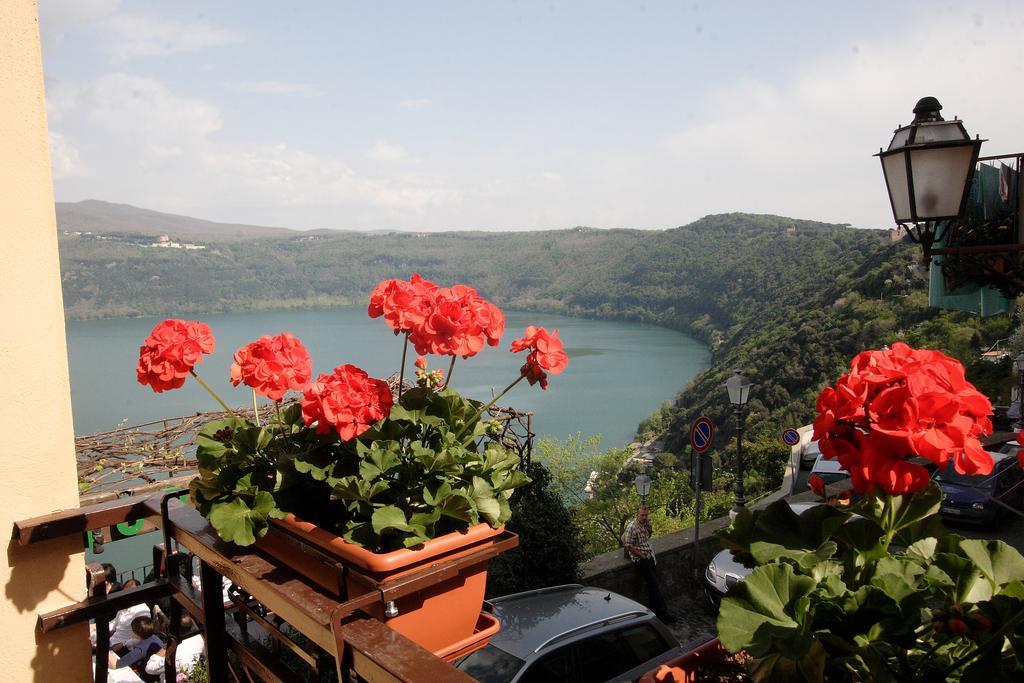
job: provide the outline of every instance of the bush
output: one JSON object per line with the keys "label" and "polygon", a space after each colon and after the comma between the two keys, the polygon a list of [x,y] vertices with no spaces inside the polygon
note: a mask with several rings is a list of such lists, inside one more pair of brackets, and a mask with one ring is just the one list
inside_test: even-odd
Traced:
{"label": "bush", "polygon": [[505,528],[519,534],[520,546],[491,560],[488,578],[488,596],[496,596],[560,584],[577,582],[579,578],[579,565],[582,559],[578,531],[561,497],[553,490],[551,474],[543,464],[534,461],[526,470],[532,482],[518,490],[511,500],[512,516]]}

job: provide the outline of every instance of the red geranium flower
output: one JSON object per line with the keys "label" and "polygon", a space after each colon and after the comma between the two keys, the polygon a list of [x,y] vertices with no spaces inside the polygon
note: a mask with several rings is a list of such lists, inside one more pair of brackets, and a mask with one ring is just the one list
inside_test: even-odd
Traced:
{"label": "red geranium flower", "polygon": [[291,334],[286,332],[273,337],[263,336],[256,341],[239,348],[234,355],[234,363],[231,367],[231,383],[235,386],[242,382],[251,387],[258,394],[279,402],[288,390],[304,391],[311,379],[312,365],[311,358],[302,343]]}
{"label": "red geranium flower", "polygon": [[424,279],[419,274],[415,274],[407,281],[394,279],[382,281],[371,293],[368,314],[372,319],[382,316],[395,333],[409,332],[422,324],[433,307],[433,294],[438,289],[436,285]]}
{"label": "red geranium flower", "polygon": [[824,498],[826,494],[825,485],[824,481],[817,475],[812,474],[808,480],[808,487],[817,495]]}
{"label": "red geranium flower", "polygon": [[820,393],[817,404],[818,415],[814,422],[814,438],[819,440],[824,457],[837,458],[850,473],[856,491],[863,493],[877,486],[890,495],[916,492],[928,484],[928,469],[906,460],[919,455],[944,468],[951,459],[956,470],[962,474],[989,473],[992,467],[992,459],[981,446],[979,437],[990,432],[992,408],[989,400],[969,383],[959,362],[935,350],[916,350],[903,343],[895,343],[889,349],[862,352],[852,360],[849,372]]}
{"label": "red geranium flower", "polygon": [[140,355],[137,367],[137,379],[140,384],[149,385],[157,393],[181,387],[194,366],[203,360],[203,355],[212,353],[215,348],[215,341],[209,326],[201,322],[169,319],[157,324],[140,348]]}
{"label": "red geranium flower", "polygon": [[557,336],[558,330],[549,333],[544,327],[527,326],[523,337],[512,342],[510,350],[514,353],[530,349],[526,362],[521,369],[521,373],[532,385],[539,382],[542,389],[547,389],[547,373],[554,375],[560,374],[567,366],[569,361],[568,357],[564,350],[562,342]]}
{"label": "red geranium flower", "polygon": [[450,288],[438,288],[433,293],[431,309],[421,324],[412,329],[410,338],[419,354],[431,354],[460,356],[467,358],[476,354],[487,344],[496,345],[504,330],[504,317],[500,309],[479,296],[473,288],[463,285],[456,285]]}
{"label": "red geranium flower", "polygon": [[317,433],[324,434],[334,429],[343,440],[347,441],[359,436],[374,424],[388,415],[393,405],[393,398],[386,382],[368,376],[366,372],[352,365],[343,365],[335,368],[331,375],[322,374],[306,389],[302,402],[303,420],[308,427],[317,422]]}

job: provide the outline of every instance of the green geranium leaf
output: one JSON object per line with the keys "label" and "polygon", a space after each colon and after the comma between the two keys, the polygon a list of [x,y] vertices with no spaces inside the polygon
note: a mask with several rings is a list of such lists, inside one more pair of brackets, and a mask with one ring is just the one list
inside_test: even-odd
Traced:
{"label": "green geranium leaf", "polygon": [[471,494],[477,511],[487,522],[496,527],[500,524],[499,520],[501,516],[501,507],[490,484],[480,477],[474,477],[472,484]]}
{"label": "green geranium leaf", "polygon": [[432,506],[440,506],[442,502],[451,494],[452,489],[449,483],[443,481],[435,490],[431,491],[430,487],[423,487],[423,496],[425,504]]}
{"label": "green geranium leaf", "polygon": [[879,588],[896,601],[901,601],[917,590],[919,577],[926,572],[920,565],[910,560],[884,557],[874,566],[874,573],[870,583]]}
{"label": "green geranium leaf", "polygon": [[755,660],[749,669],[750,678],[757,683],[819,683],[823,681],[826,661],[826,652],[821,642],[816,639],[812,639],[807,655],[798,659],[791,659],[778,654],[770,654]]}
{"label": "green geranium leaf", "polygon": [[219,465],[219,461],[228,451],[233,449],[233,439],[236,431],[247,427],[249,423],[235,417],[209,422],[196,435],[197,459],[200,466],[209,469],[216,469]]}
{"label": "green geranium leaf", "polygon": [[978,569],[990,582],[993,594],[998,593],[1002,587],[1013,581],[1024,581],[1024,559],[1018,551],[1001,540],[984,540],[973,539],[961,541],[959,548],[971,559]]}
{"label": "green geranium leaf", "polygon": [[265,535],[269,518],[276,509],[274,498],[270,493],[261,490],[255,496],[251,507],[240,498],[235,498],[229,502],[212,504],[208,519],[223,539],[244,546],[252,545],[258,537]]}
{"label": "green geranium leaf", "polygon": [[[943,495],[937,483],[931,481],[927,487],[911,495],[889,496],[877,491],[867,496],[861,501],[853,506],[854,511],[878,524],[883,530],[888,529],[896,531],[910,527],[938,513]],[[910,545],[915,539],[905,539],[904,546]]]}
{"label": "green geranium leaf", "polygon": [[475,524],[479,522],[479,516],[473,500],[469,495],[461,490],[451,491],[438,506],[438,510],[445,516]]}
{"label": "green geranium leaf", "polygon": [[799,660],[807,655],[811,646],[811,638],[804,625],[809,619],[809,595],[817,584],[812,578],[795,574],[792,567],[787,564],[771,564],[756,568],[744,581],[734,584],[722,602],[717,624],[721,643],[732,653],[746,648],[754,657],[762,657],[773,651]]}
{"label": "green geranium leaf", "polygon": [[936,554],[934,562],[936,566],[949,576],[952,583],[951,589],[952,593],[950,597],[953,602],[960,603],[968,602],[972,603],[990,599],[993,594],[992,585],[970,559],[953,553],[943,552]]}
{"label": "green geranium leaf", "polygon": [[373,447],[360,463],[359,468],[360,475],[363,479],[372,480],[392,470],[401,462],[398,452],[399,443],[390,441],[375,442]]}
{"label": "green geranium leaf", "polygon": [[386,530],[412,531],[405,514],[402,510],[394,506],[384,506],[374,511],[371,522],[373,530],[378,535],[383,534]]}
{"label": "green geranium leaf", "polygon": [[906,555],[910,558],[920,563],[925,566],[930,566],[936,552],[938,541],[933,536],[916,541],[907,548]]}

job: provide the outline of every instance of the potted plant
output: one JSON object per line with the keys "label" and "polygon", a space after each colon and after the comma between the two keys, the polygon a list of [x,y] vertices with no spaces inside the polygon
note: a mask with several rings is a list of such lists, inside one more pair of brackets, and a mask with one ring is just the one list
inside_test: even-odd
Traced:
{"label": "potted plant", "polygon": [[924,464],[953,468],[961,474],[987,474],[993,461],[978,440],[991,430],[989,401],[965,380],[962,364],[936,351],[916,350],[897,342],[891,348],[859,354],[834,386],[825,388],[818,399],[814,433],[826,458],[837,458],[849,473],[857,500],[817,506],[798,516],[781,500],[761,511],[742,511],[719,536],[736,557],[755,570],[724,597],[717,625],[721,644],[731,652],[745,651],[754,658],[749,670],[754,681],[970,681],[1021,680],[1024,675],[1024,556],[999,540],[971,540],[945,531],[939,517],[941,493]]}
{"label": "potted plant", "polygon": [[[197,437],[198,476],[190,484],[191,502],[224,539],[240,545],[256,544],[268,553],[301,565],[309,577],[337,590],[337,577],[287,543],[296,535],[378,582],[472,549],[500,533],[510,514],[508,499],[515,488],[530,481],[518,468],[518,455],[488,436],[488,409],[522,379],[546,389],[548,376],[561,373],[569,362],[557,333],[531,326],[511,345],[512,352],[528,351],[519,376],[487,404],[465,398],[449,386],[456,357],[470,358],[487,345],[497,346],[505,328],[503,312],[465,285],[442,288],[415,275],[411,279],[382,281],[370,295],[369,316],[383,317],[394,333],[405,337],[397,390],[348,363],[313,379],[311,359],[301,342],[289,333],[259,339],[235,351],[230,382],[249,386],[254,394],[274,401],[273,416],[264,422],[239,417],[197,374],[194,366],[216,347],[210,328],[201,322],[168,320],[157,325],[140,350],[137,379],[158,392],[182,386],[190,375],[212,394],[230,416],[205,425]],[[403,599],[395,615],[377,614],[397,630],[439,653],[477,629],[486,578],[484,562],[429,590]],[[404,372],[409,345],[416,349],[417,387],[405,389]],[[429,370],[425,355],[450,356],[449,371]],[[364,583],[348,581],[348,598],[370,589]],[[301,392],[301,401],[284,402],[288,391]],[[451,610],[452,597],[465,604],[460,614]]]}

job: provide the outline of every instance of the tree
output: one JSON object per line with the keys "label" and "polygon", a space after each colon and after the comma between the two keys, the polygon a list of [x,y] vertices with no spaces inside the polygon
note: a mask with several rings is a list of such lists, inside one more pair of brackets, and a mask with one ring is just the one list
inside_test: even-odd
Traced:
{"label": "tree", "polygon": [[526,471],[532,482],[516,492],[511,500],[512,516],[505,528],[518,534],[520,543],[518,547],[491,560],[488,576],[488,595],[502,595],[554,585],[577,582],[579,578],[579,565],[582,559],[578,530],[563,500],[553,485],[551,474],[543,464],[533,461]]}

